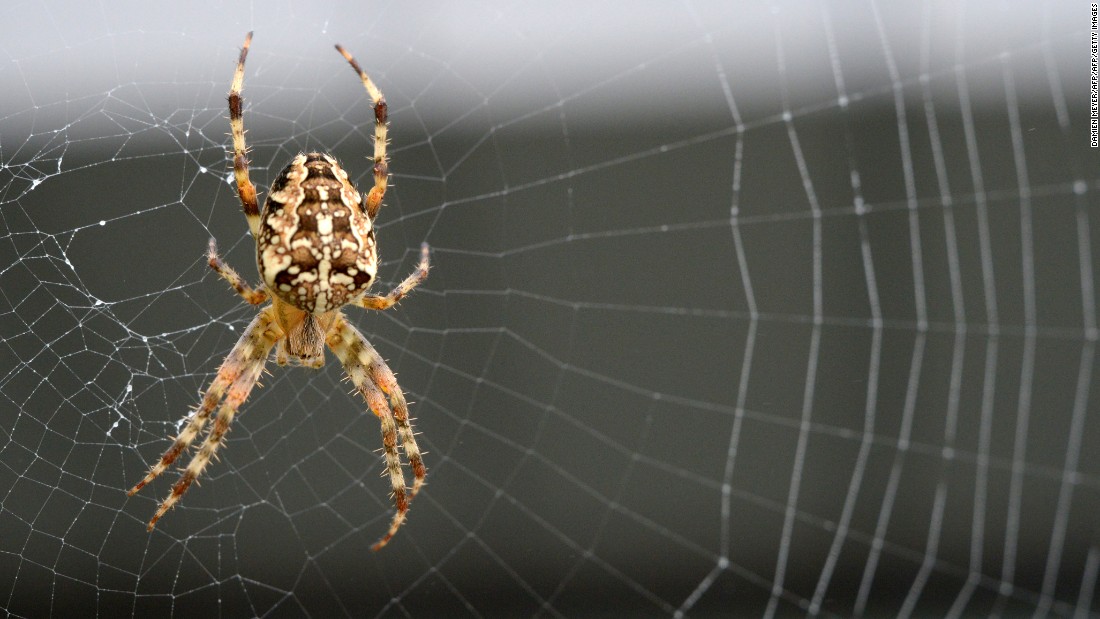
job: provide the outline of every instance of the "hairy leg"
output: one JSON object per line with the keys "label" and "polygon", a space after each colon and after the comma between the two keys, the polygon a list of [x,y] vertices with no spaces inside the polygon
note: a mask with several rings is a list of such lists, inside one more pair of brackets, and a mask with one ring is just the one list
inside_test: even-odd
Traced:
{"label": "hairy leg", "polygon": [[375,217],[380,207],[388,184],[388,165],[386,157],[387,133],[387,105],[382,93],[363,70],[351,54],[338,43],[335,47],[357,73],[373,103],[375,115],[375,125],[373,167],[374,185],[368,194],[366,201],[366,214],[372,221]]}
{"label": "hairy leg", "polygon": [[[366,339],[340,315],[333,327],[328,340],[330,347],[342,363],[350,379],[363,396],[371,410],[380,420],[384,451],[392,487],[396,511],[388,531],[371,549],[378,550],[387,544],[405,520],[409,503],[423,485],[426,473],[421,454],[415,440],[408,415],[407,404],[392,372]],[[406,494],[405,482],[397,446],[398,436],[402,439],[402,446],[414,475],[414,483],[411,493]]]}
{"label": "hairy leg", "polygon": [[231,128],[234,150],[234,173],[243,210],[254,238],[258,236],[260,216],[255,186],[250,181],[248,170],[247,150],[243,120],[243,102],[241,95],[245,62],[252,38],[252,32],[249,32],[242,47],[228,98]]}
{"label": "hairy leg", "polygon": [[224,398],[213,426],[202,446],[149,523],[148,527],[151,531],[160,517],[175,504],[201,472],[216,451],[236,411],[247,397],[258,379],[278,333],[271,310],[267,308],[256,317],[230,352],[205,396],[201,406],[192,417],[188,425],[145,478],[128,492],[131,496],[163,472],[194,440],[205,425],[216,405]]}
{"label": "hairy leg", "polygon": [[430,268],[429,247],[427,243],[422,243],[420,261],[416,270],[388,294],[383,296],[365,295],[356,303],[365,309],[384,310],[394,305],[426,279]]}
{"label": "hairy leg", "polygon": [[211,237],[208,248],[208,262],[210,267],[229,283],[240,296],[248,303],[254,305],[259,305],[270,299],[266,288],[254,289],[230,266],[223,261],[218,254],[215,239]]}

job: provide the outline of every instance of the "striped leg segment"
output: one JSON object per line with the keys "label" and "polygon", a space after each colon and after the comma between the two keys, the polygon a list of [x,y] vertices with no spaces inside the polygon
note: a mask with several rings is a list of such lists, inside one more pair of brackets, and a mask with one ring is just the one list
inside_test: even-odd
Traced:
{"label": "striped leg segment", "polygon": [[128,492],[131,496],[159,475],[186,450],[205,426],[215,407],[221,402],[215,421],[201,447],[148,524],[148,530],[152,530],[159,519],[178,501],[216,453],[236,411],[248,396],[258,379],[277,336],[272,309],[266,308],[254,319],[224,361],[214,381],[204,396],[203,402],[184,430],[142,481]]}
{"label": "striped leg segment", "polygon": [[228,102],[234,151],[234,173],[243,210],[254,238],[258,236],[260,216],[256,190],[249,177],[247,151],[243,121],[243,101],[241,97],[245,62],[252,38],[252,32],[248,32],[243,45],[228,98]]}
{"label": "striped leg segment", "polygon": [[[347,322],[342,316],[338,316],[328,339],[330,347],[342,363],[348,376],[363,396],[371,410],[380,420],[383,446],[388,473],[391,481],[396,511],[388,531],[371,549],[377,551],[386,545],[405,520],[409,503],[423,485],[427,473],[412,430],[406,402],[392,372],[362,334]],[[407,493],[397,444],[399,436],[414,477],[412,492]]]}
{"label": "striped leg segment", "polygon": [[211,237],[208,248],[208,262],[210,267],[229,283],[240,296],[251,305],[259,305],[270,299],[266,288],[254,289],[230,266],[224,262],[218,254],[215,239]]}
{"label": "striped leg segment", "polygon": [[360,66],[351,54],[344,49],[341,45],[337,44],[335,48],[349,63],[359,76],[374,106],[375,122],[373,169],[374,179],[374,185],[366,198],[366,214],[372,221],[376,216],[387,188],[389,171],[386,156],[387,134],[387,105],[381,92]]}
{"label": "striped leg segment", "polygon": [[385,296],[366,295],[357,302],[361,307],[374,310],[385,310],[397,303],[427,278],[430,266],[429,257],[429,247],[427,243],[421,243],[421,257],[417,270],[412,273],[400,284]]}

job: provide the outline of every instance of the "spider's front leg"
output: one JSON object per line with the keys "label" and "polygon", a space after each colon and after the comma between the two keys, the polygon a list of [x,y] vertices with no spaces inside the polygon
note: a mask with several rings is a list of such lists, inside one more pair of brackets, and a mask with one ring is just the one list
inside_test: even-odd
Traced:
{"label": "spider's front leg", "polygon": [[205,426],[213,410],[224,397],[214,423],[201,447],[148,524],[150,532],[160,518],[180,499],[215,454],[237,410],[248,396],[260,376],[267,358],[280,332],[275,324],[273,313],[270,306],[259,313],[227,356],[214,380],[204,396],[202,405],[192,416],[187,426],[144,479],[133,487],[128,494],[132,495],[158,476],[186,450]]}
{"label": "spider's front leg", "polygon": [[[328,337],[329,346],[340,360],[351,380],[367,402],[371,410],[380,420],[384,451],[395,503],[396,511],[388,531],[371,549],[376,551],[386,545],[405,520],[409,504],[424,483],[426,471],[409,419],[407,404],[393,373],[373,347],[340,313]],[[414,483],[411,492],[407,494],[397,445],[398,435],[414,476]]]}

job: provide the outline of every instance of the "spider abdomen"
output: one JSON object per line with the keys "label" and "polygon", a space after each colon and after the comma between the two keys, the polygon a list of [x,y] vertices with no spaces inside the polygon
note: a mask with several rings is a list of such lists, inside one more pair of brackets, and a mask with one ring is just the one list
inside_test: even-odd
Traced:
{"label": "spider abdomen", "polygon": [[361,209],[361,196],[351,183],[346,173],[331,156],[318,153],[298,154],[273,183],[262,211],[257,245],[259,268],[263,279],[269,290],[283,301],[306,312],[320,314],[332,311],[353,301],[367,291],[376,273],[375,240],[371,221]]}

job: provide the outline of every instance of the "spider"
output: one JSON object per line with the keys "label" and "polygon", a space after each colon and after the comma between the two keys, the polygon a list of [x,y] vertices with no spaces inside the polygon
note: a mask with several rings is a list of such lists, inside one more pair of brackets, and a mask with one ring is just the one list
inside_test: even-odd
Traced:
{"label": "spider", "polygon": [[[315,368],[323,366],[326,343],[340,361],[347,375],[381,423],[382,444],[396,508],[388,532],[371,547],[375,551],[386,545],[404,521],[410,503],[424,483],[426,471],[411,425],[406,401],[392,371],[365,337],[346,320],[341,308],[348,304],[377,311],[392,307],[428,276],[429,246],[422,244],[418,269],[384,297],[366,294],[377,272],[377,249],[373,224],[387,187],[387,105],[381,92],[343,46],[334,46],[357,73],[374,105],[374,184],[364,200],[333,156],[315,152],[297,155],[274,181],[261,211],[258,207],[256,190],[249,177],[241,94],[245,62],[253,34],[248,32],[241,50],[228,98],[234,155],[233,166],[240,202],[256,244],[262,287],[254,288],[219,257],[214,239],[209,240],[208,263],[249,305],[264,305],[229,353],[182,431],[142,480],[127,493],[132,496],[164,471],[196,440],[217,408],[216,416],[202,444],[148,524],[150,533],[163,515],[176,504],[216,454],[235,415],[257,381],[273,348],[278,365],[294,364]],[[398,445],[398,437],[415,481],[407,494]]]}

